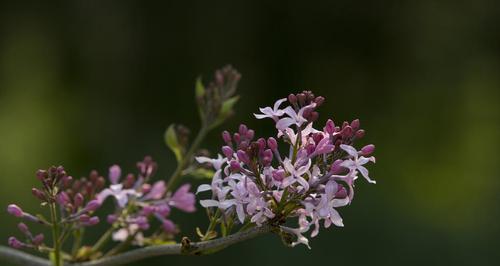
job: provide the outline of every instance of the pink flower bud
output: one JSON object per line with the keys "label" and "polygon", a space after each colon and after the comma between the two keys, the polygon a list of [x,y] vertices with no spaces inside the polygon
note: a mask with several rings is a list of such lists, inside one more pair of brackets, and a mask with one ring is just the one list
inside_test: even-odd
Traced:
{"label": "pink flower bud", "polygon": [[34,196],[40,200],[45,201],[46,201],[46,198],[43,192],[40,190],[36,188],[32,188],[32,192],[33,196]]}
{"label": "pink flower bud", "polygon": [[121,170],[120,166],[116,165],[114,165],[109,168],[109,176],[108,174],[109,179],[112,184],[117,184],[120,178],[121,174]]}
{"label": "pink flower bud", "polygon": [[361,150],[361,155],[366,156],[367,156],[373,153],[375,149],[375,146],[372,144],[371,144],[364,146]]}
{"label": "pink flower bud", "polygon": [[42,171],[41,169],[37,171],[36,174],[37,179],[39,179],[41,181],[45,180],[48,176],[48,175],[47,171],[43,170]]}
{"label": "pink flower bud", "polygon": [[38,246],[42,244],[44,240],[44,236],[43,234],[39,234],[35,236],[32,240],[32,244],[36,246]]}
{"label": "pink flower bud", "polygon": [[335,131],[335,126],[334,122],[330,119],[328,119],[324,128],[324,131],[329,134],[333,134]]}
{"label": "pink flower bud", "polygon": [[112,214],[111,214],[107,216],[107,222],[110,224],[112,224],[116,222],[117,220],[117,216]]}
{"label": "pink flower bud", "polygon": [[361,129],[361,130],[356,131],[355,135],[357,139],[358,137],[359,139],[364,137],[365,133],[365,131]]}
{"label": "pink flower bud", "polygon": [[85,211],[92,212],[98,209],[100,206],[101,205],[98,200],[91,200],[90,203],[89,201],[85,207]]}
{"label": "pink flower bud", "polygon": [[337,160],[333,162],[331,167],[330,169],[330,173],[335,174],[339,174],[343,172],[344,170],[344,168],[340,165],[344,162],[342,161],[344,160],[338,159]]}
{"label": "pink flower bud", "polygon": [[254,130],[250,129],[249,129],[246,134],[246,136],[245,134],[246,139],[251,140],[254,138],[255,132]]}
{"label": "pink flower bud", "polygon": [[235,160],[231,160],[230,163],[230,167],[233,172],[237,172],[241,170],[241,168],[240,163],[239,163]]}
{"label": "pink flower bud", "polygon": [[238,131],[241,136],[246,136],[247,130],[248,132],[248,127],[244,124],[240,124],[239,129],[239,131]]}
{"label": "pink flower bud", "polygon": [[354,131],[358,130],[360,126],[360,122],[359,119],[356,119],[352,121],[350,125]]}
{"label": "pink flower bud", "polygon": [[246,164],[248,164],[250,161],[248,154],[246,152],[242,150],[238,150],[237,152],[237,156],[239,160]]}
{"label": "pink flower bud", "polygon": [[280,182],[285,178],[285,174],[286,174],[284,170],[283,169],[280,169],[273,171],[272,174],[273,179]]}
{"label": "pink flower bud", "polygon": [[263,138],[259,138],[257,141],[257,142],[259,149],[260,150],[261,150],[265,149],[266,145],[266,140]]}
{"label": "pink flower bud", "polygon": [[164,219],[162,224],[163,230],[167,233],[175,233],[176,229],[175,225],[171,220],[165,219]]}
{"label": "pink flower bud", "polygon": [[291,93],[288,97],[288,100],[292,105],[297,103],[297,99],[296,95],[292,94]]}
{"label": "pink flower bud", "polygon": [[228,158],[232,158],[234,152],[232,148],[228,146],[223,146],[222,149],[223,154]]}
{"label": "pink flower bud", "polygon": [[70,203],[70,199],[66,192],[65,193],[64,191],[58,194],[57,193],[56,199],[57,203],[61,206],[64,207],[68,204]]}
{"label": "pink flower bud", "polygon": [[9,246],[10,246],[16,249],[20,249],[20,248],[24,247],[24,244],[16,238],[14,237],[9,237],[8,242]]}
{"label": "pink flower bud", "polygon": [[278,145],[276,139],[272,137],[270,137],[269,139],[268,137],[267,144],[268,146],[272,151],[276,151],[278,147]]}
{"label": "pink flower bud", "polygon": [[23,223],[19,223],[18,225],[18,229],[24,234],[26,235],[30,235],[31,234],[27,225]]}
{"label": "pink flower bud", "polygon": [[14,204],[10,204],[7,209],[8,213],[14,216],[19,218],[23,217],[23,210],[18,206]]}
{"label": "pink flower bud", "polygon": [[98,224],[100,221],[98,217],[96,216],[92,216],[94,217],[91,217],[88,221],[83,223],[84,226],[92,226]]}
{"label": "pink flower bud", "polygon": [[232,143],[232,141],[230,133],[227,131],[223,131],[222,136],[222,137],[224,141],[227,145],[231,145]]}
{"label": "pink flower bud", "polygon": [[75,209],[77,209],[82,206],[84,199],[83,195],[81,193],[77,193],[74,197],[74,205]]}

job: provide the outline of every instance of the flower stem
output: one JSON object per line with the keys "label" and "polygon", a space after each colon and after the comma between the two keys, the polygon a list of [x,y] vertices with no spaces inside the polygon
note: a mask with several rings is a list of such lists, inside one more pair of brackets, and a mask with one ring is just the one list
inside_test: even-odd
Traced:
{"label": "flower stem", "polygon": [[52,224],[52,228],[53,246],[54,252],[53,250],[54,256],[54,260],[53,262],[54,266],[61,266],[61,255],[59,235],[59,224],[57,220],[57,212],[55,203],[51,203],[50,205],[50,209]]}
{"label": "flower stem", "polygon": [[114,228],[112,225],[98,240],[94,245],[91,250],[93,252],[99,251],[109,240],[111,236],[114,229]]}
{"label": "flower stem", "polygon": [[209,131],[207,126],[206,125],[202,125],[201,129],[199,130],[197,135],[190,147],[189,149],[178,164],[176,169],[170,178],[167,185],[167,189],[168,191],[172,191],[175,187],[179,181],[180,177],[182,177],[182,171],[187,167],[191,160],[194,154],[205,137],[208,132]]}

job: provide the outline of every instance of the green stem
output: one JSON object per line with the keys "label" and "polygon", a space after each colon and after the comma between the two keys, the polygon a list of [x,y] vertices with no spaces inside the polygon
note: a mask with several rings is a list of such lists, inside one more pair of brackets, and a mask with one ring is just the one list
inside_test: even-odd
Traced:
{"label": "green stem", "polygon": [[111,237],[114,227],[112,226],[104,233],[94,245],[91,250],[93,252],[99,251],[109,240]]}
{"label": "green stem", "polygon": [[205,233],[205,236],[201,238],[201,241],[205,241],[209,240],[208,238],[210,235],[211,237],[210,232],[214,230],[216,225],[217,225],[217,221],[218,217],[220,214],[220,209],[217,209],[217,210],[210,222],[210,223]]}
{"label": "green stem", "polygon": [[208,132],[208,128],[206,125],[202,125],[201,129],[199,130],[198,134],[195,139],[191,145],[189,149],[178,164],[176,169],[172,175],[171,176],[167,185],[167,189],[168,191],[172,191],[175,187],[179,181],[179,180],[182,175],[182,171],[187,167],[190,162],[192,158],[191,158],[194,154],[205,137]]}
{"label": "green stem", "polygon": [[52,224],[52,231],[54,254],[54,266],[61,266],[61,256],[60,252],[61,252],[60,248],[59,233],[59,225],[57,219],[57,212],[55,203],[51,203],[50,205],[50,209]]}
{"label": "green stem", "polygon": [[74,259],[77,255],[78,251],[80,248],[84,232],[84,228],[80,228],[80,229],[74,231],[73,237],[74,237],[72,249],[72,256]]}

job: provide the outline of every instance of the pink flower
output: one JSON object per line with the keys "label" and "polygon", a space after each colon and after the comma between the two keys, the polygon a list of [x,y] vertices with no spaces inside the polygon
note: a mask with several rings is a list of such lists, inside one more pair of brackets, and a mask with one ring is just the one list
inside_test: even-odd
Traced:
{"label": "pink flower", "polygon": [[195,199],[195,195],[189,191],[192,185],[188,184],[184,184],[176,191],[170,199],[169,204],[169,205],[177,208],[183,211],[188,212],[192,212],[196,211],[195,204],[196,200]]}

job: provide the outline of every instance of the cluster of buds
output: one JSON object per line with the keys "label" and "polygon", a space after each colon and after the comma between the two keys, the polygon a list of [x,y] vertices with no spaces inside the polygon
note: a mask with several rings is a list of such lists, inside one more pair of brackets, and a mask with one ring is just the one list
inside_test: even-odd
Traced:
{"label": "cluster of buds", "polygon": [[[34,215],[24,211],[18,206],[14,204],[7,205],[7,212],[16,217],[47,226],[52,226],[55,222],[59,225],[67,225],[75,230],[81,227],[95,225],[99,222],[99,218],[91,215],[100,207],[99,202],[95,199],[95,195],[102,189],[104,184],[103,179],[98,177],[97,173],[91,174],[90,179],[83,178],[79,180],[75,180],[70,176],[66,172],[62,166],[53,166],[46,170],[38,170],[36,176],[42,185],[40,188],[32,188],[32,192],[33,196],[40,200],[42,206],[49,205],[59,208],[59,216],[57,221],[49,221],[40,214]],[[44,238],[43,234],[33,235],[24,223],[20,223],[18,227],[22,233],[26,236],[27,242],[23,243],[12,236],[9,240],[9,244],[13,247],[17,248],[26,247],[38,248],[42,243]],[[53,208],[51,211],[56,212]]]}
{"label": "cluster of buds", "polygon": [[[170,239],[178,231],[176,226],[169,217],[173,207],[185,212],[195,212],[195,197],[193,193],[189,192],[190,188],[190,184],[185,184],[179,188],[173,193],[167,190],[166,184],[163,180],[157,181],[152,184],[150,182],[157,169],[157,165],[150,156],[146,156],[143,161],[137,163],[138,172],[137,176],[129,172],[120,183],[122,172],[120,166],[114,165],[109,168],[109,173],[108,178],[111,185],[96,196],[99,203],[103,203],[107,197],[114,197],[115,209],[114,213],[107,216],[107,221],[114,227],[113,238],[116,241],[131,241],[137,245],[142,245],[148,241],[164,241]],[[146,238],[143,233],[150,228],[150,223],[152,219],[157,219],[162,225],[162,229],[160,233],[156,232]]]}
{"label": "cluster of buds", "polygon": [[219,124],[232,114],[232,107],[238,101],[238,96],[234,96],[240,79],[241,79],[241,74],[231,66],[227,65],[221,69],[215,71],[214,80],[212,81],[205,87],[202,83],[200,78],[197,79],[195,92],[196,94],[196,99],[198,104],[201,118],[203,122],[213,127]]}
{"label": "cluster of buds", "polygon": [[[212,165],[215,171],[211,184],[204,184],[198,187],[197,193],[211,190],[212,198],[199,201],[212,215],[220,214],[220,218],[212,216],[221,223],[221,227],[227,228],[227,224],[235,222],[245,226],[254,224],[260,226],[265,223],[280,225],[282,235],[287,239],[294,238],[290,245],[304,244],[309,246],[308,239],[303,235],[313,227],[311,237],[317,236],[320,228],[320,221],[326,229],[332,225],[344,226],[337,208],[350,204],[354,196],[354,181],[358,178],[359,174],[371,183],[375,183],[369,176],[365,164],[369,162],[375,162],[375,158],[369,155],[374,151],[374,145],[368,145],[358,150],[353,145],[355,140],[364,136],[364,130],[360,129],[359,120],[343,123],[341,127],[336,126],[332,120],[328,120],[321,131],[312,126],[319,116],[316,110],[324,101],[323,96],[316,97],[308,90],[279,100],[271,107],[260,108],[261,114],[254,114],[257,119],[269,118],[274,121],[277,131],[276,137],[254,139],[255,132],[244,125],[240,126],[238,132],[233,134],[224,131],[222,135],[225,144],[218,158],[196,157],[199,163]],[[298,217],[298,228],[283,227],[283,222],[292,217]],[[280,150],[279,140],[288,146],[284,155]],[[284,108],[280,106],[288,101],[289,105]]]}

